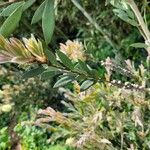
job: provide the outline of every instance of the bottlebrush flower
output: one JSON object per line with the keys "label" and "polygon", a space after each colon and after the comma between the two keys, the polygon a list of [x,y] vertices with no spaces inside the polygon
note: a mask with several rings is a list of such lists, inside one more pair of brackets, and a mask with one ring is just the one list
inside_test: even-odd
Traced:
{"label": "bottlebrush flower", "polygon": [[78,61],[78,59],[83,60],[85,60],[85,55],[83,50],[84,48],[81,42],[77,41],[73,40],[75,41],[72,41],[68,40],[65,44],[61,43],[60,44],[60,50],[65,54],[71,59],[74,61]]}

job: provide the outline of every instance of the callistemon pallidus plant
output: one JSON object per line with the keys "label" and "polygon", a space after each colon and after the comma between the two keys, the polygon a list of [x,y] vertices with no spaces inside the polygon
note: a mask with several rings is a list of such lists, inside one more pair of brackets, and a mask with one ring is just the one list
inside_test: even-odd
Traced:
{"label": "callistemon pallidus plant", "polygon": [[[2,36],[0,36],[0,63],[11,62],[21,64],[28,63],[28,64],[37,62],[36,68],[30,70],[25,73],[25,76],[30,77],[37,75],[46,80],[55,76],[57,80],[54,84],[54,88],[58,88],[58,92],[63,93],[63,97],[69,101],[68,103],[61,101],[68,109],[68,113],[62,113],[50,107],[44,110],[39,111],[40,118],[35,123],[36,125],[45,127],[52,132],[49,142],[55,142],[59,139],[63,139],[67,144],[82,150],[98,150],[133,149],[142,149],[133,142],[136,141],[140,141],[141,145],[145,142],[145,147],[150,149],[149,141],[143,141],[143,138],[150,135],[150,122],[148,116],[150,107],[149,100],[150,86],[149,82],[150,76],[150,32],[138,8],[133,0],[106,0],[109,2],[115,7],[114,12],[125,21],[138,28],[144,40],[144,43],[132,44],[133,47],[143,47],[147,50],[145,60],[140,64],[129,60],[124,60],[124,66],[117,63],[115,59],[108,58],[100,63],[95,61],[87,60],[86,57],[83,44],[77,40],[72,41],[68,40],[64,45],[62,42],[54,52],[50,51],[48,46],[50,39],[46,37],[45,48],[43,48],[41,41],[37,40],[32,35],[30,39],[23,38],[23,42],[15,38],[6,39]],[[78,4],[76,0],[71,0],[83,13],[86,17],[104,37],[109,44],[112,43],[95,21],[94,22],[87,12]],[[71,84],[72,92],[61,87],[68,85]],[[50,29],[43,24],[47,18],[42,22],[45,29]],[[46,0],[48,6],[52,6],[48,4],[52,0]],[[44,36],[50,33],[44,30]],[[106,71],[105,76],[103,74],[104,67]],[[47,9],[46,13],[52,9]]]}
{"label": "callistemon pallidus plant", "polygon": [[23,38],[23,42],[15,38],[5,39],[1,34],[0,36],[0,63],[4,63],[8,62],[21,64],[28,63],[38,62],[42,63],[46,63],[46,56],[44,54],[42,44],[38,39],[37,41],[33,35],[29,39]]}

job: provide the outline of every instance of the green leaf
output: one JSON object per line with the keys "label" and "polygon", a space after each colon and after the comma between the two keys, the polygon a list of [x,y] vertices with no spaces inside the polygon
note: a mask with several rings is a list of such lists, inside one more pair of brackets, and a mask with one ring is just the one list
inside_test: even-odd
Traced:
{"label": "green leaf", "polygon": [[72,70],[73,68],[74,70],[74,65],[71,61],[63,52],[59,51],[57,51],[57,54],[60,59],[64,65],[68,68]]}
{"label": "green leaf", "polygon": [[23,7],[23,10],[25,10],[32,6],[36,1],[37,0],[30,0],[26,1]]}
{"label": "green leaf", "polygon": [[23,74],[22,78],[27,79],[25,78],[30,78],[36,76],[37,76],[44,72],[46,70],[42,67],[37,67],[39,68],[32,69],[28,71]]}
{"label": "green leaf", "polygon": [[57,61],[56,56],[49,50],[45,48],[44,52],[51,64],[58,66],[60,65]]}
{"label": "green leaf", "polygon": [[80,70],[81,69],[86,72],[89,73],[91,73],[91,71],[89,67],[88,67],[86,63],[80,60],[78,60],[80,66]]}
{"label": "green leaf", "polygon": [[47,70],[45,71],[41,74],[41,78],[42,80],[46,80],[51,78],[59,74],[61,72],[59,71],[55,71]]}
{"label": "green leaf", "polygon": [[13,12],[20,6],[25,2],[17,2],[15,3],[14,3],[8,6],[1,12],[0,16],[8,16]]}
{"label": "green leaf", "polygon": [[99,78],[99,74],[97,70],[96,69],[92,69],[90,75],[95,79],[93,80],[98,80]]}
{"label": "green leaf", "polygon": [[120,9],[113,9],[113,11],[119,18],[128,23],[134,26],[138,26],[138,23],[134,20],[130,18],[129,18],[128,14],[124,11]]}
{"label": "green leaf", "polygon": [[126,10],[126,12],[131,19],[135,19],[135,17],[134,13],[130,10],[128,10],[130,9]]}
{"label": "green leaf", "polygon": [[[133,26],[137,27],[138,25],[138,24],[135,20],[131,19],[126,19],[128,20],[124,20],[124,21],[125,21]],[[122,18],[121,19],[123,20]]]}
{"label": "green leaf", "polygon": [[86,76],[87,74],[87,73],[82,67],[81,69],[81,65],[79,63],[75,64],[75,65],[73,70],[77,72],[79,72],[83,75]]}
{"label": "green leaf", "polygon": [[69,76],[65,76],[63,77],[56,82],[54,86],[54,88],[58,88],[59,87],[64,86],[73,81],[75,79],[73,77]]}
{"label": "green leaf", "polygon": [[47,69],[47,71],[58,71],[59,69],[55,67],[51,66],[50,65]]}
{"label": "green leaf", "polygon": [[83,91],[87,89],[93,85],[94,83],[94,81],[92,80],[87,80],[83,82],[80,88],[81,88],[81,91]]}
{"label": "green leaf", "polygon": [[129,45],[136,48],[145,48],[145,50],[148,46],[146,44],[142,43],[136,43]]}
{"label": "green leaf", "polygon": [[14,12],[16,8],[17,8],[23,4],[24,4],[23,9],[23,11],[27,9],[32,5],[33,5],[33,3],[37,0],[29,0],[26,2],[22,2],[24,1],[14,3],[8,6],[1,12],[0,16],[8,16],[13,12]]}
{"label": "green leaf", "polygon": [[22,13],[23,9],[23,4],[17,8],[5,21],[1,27],[0,30],[0,34],[4,36],[4,37],[8,37],[16,28],[18,25],[21,18]]}
{"label": "green leaf", "polygon": [[49,44],[51,40],[54,30],[55,22],[54,6],[54,0],[46,0],[45,3],[46,3],[45,6],[44,11],[42,17],[42,27],[45,40],[46,44]]}
{"label": "green leaf", "polygon": [[50,66],[45,70],[47,71],[44,71],[41,75],[41,79],[45,79],[43,80],[49,79],[55,76],[56,75],[57,75],[61,73],[58,68]]}
{"label": "green leaf", "polygon": [[44,11],[45,5],[45,0],[38,8],[35,12],[32,18],[31,24],[37,23],[42,17]]}

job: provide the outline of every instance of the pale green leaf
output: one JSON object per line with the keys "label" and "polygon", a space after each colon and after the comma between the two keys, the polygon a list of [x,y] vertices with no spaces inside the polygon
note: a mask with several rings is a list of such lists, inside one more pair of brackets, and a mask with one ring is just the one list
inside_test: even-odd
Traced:
{"label": "pale green leaf", "polygon": [[21,18],[21,17],[23,10],[23,5],[20,6],[7,18],[3,24],[0,29],[0,34],[4,36],[4,37],[8,37],[16,28],[18,25]]}
{"label": "pale green leaf", "polygon": [[35,12],[32,18],[32,20],[31,24],[37,23],[40,19],[42,19],[43,12],[45,7],[45,0],[38,8]]}
{"label": "pale green leaf", "polygon": [[83,82],[80,88],[81,88],[81,91],[83,91],[87,89],[93,85],[94,83],[94,81],[92,80],[87,80]]}
{"label": "pale green leaf", "polygon": [[46,0],[45,2],[45,6],[44,11],[42,17],[42,27],[45,40],[46,44],[49,44],[51,40],[54,30],[55,22],[54,7],[54,0]]}
{"label": "pale green leaf", "polygon": [[119,18],[128,23],[134,26],[138,26],[138,23],[133,19],[129,17],[127,13],[123,10],[119,9],[113,9],[113,11]]}
{"label": "pale green leaf", "polygon": [[17,2],[15,3],[14,3],[8,6],[1,12],[0,16],[8,16],[13,12],[20,6],[25,2]]}
{"label": "pale green leaf", "polygon": [[26,1],[23,7],[23,10],[25,10],[32,6],[36,1],[37,0],[30,0]]}
{"label": "pale green leaf", "polygon": [[65,76],[63,77],[56,82],[54,86],[54,88],[56,88],[67,85],[67,84],[72,82],[74,79],[73,77],[69,76]]}
{"label": "pale green leaf", "polygon": [[142,43],[136,43],[129,45],[136,48],[147,48],[148,46],[146,44]]}

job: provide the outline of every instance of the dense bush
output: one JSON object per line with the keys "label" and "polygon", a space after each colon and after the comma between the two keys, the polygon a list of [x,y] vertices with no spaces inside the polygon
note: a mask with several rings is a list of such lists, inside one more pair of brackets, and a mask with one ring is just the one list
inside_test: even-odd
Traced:
{"label": "dense bush", "polygon": [[60,150],[81,149],[85,150],[102,149],[102,150],[109,149],[141,149],[145,150],[150,149],[150,122],[149,117],[150,101],[150,32],[148,28],[150,15],[149,2],[146,0],[141,2],[132,0],[106,0],[106,2],[102,2],[98,0],[89,1],[85,0],[45,0],[41,1],[35,0],[19,1],[16,0],[12,1],[2,1],[0,4],[1,18],[0,39],[0,63],[3,64],[0,68],[0,128],[0,149],[25,149],[29,150],[52,149]]}

